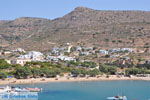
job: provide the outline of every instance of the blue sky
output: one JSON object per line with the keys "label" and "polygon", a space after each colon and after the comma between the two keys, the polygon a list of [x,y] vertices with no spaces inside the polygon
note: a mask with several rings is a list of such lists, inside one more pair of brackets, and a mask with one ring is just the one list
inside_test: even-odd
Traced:
{"label": "blue sky", "polygon": [[11,20],[20,17],[38,17],[42,18],[53,19],[64,16],[66,14],[73,10],[75,8],[79,6],[87,7],[98,10],[135,10],[150,11],[150,0],[0,0],[0,20]]}

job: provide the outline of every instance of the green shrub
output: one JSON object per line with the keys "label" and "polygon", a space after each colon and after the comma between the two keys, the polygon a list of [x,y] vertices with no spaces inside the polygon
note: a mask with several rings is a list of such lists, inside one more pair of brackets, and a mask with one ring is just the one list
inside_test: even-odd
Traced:
{"label": "green shrub", "polygon": [[4,72],[0,72],[0,79],[4,79],[7,78],[7,74]]}

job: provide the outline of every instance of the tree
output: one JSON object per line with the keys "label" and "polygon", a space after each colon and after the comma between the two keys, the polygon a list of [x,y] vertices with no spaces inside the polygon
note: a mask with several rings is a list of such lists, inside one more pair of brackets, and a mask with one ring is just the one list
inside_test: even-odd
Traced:
{"label": "tree", "polygon": [[62,66],[59,62],[56,66],[57,68],[61,68]]}
{"label": "tree", "polygon": [[117,41],[113,40],[112,39],[112,43],[115,43]]}
{"label": "tree", "polygon": [[81,73],[80,69],[73,69],[72,72],[73,75],[77,76],[81,74]]}
{"label": "tree", "polygon": [[105,42],[109,42],[109,39],[107,38],[105,38]]}
{"label": "tree", "polygon": [[80,76],[78,75],[82,76],[80,75],[84,76],[88,74],[87,70],[83,68],[77,68],[79,69],[74,69],[72,70],[72,74],[75,76]]}
{"label": "tree", "polygon": [[0,69],[7,69],[11,67],[11,65],[7,63],[4,59],[0,59]]}
{"label": "tree", "polygon": [[62,72],[61,69],[57,68],[53,68],[50,70],[53,70],[57,75],[61,73]]}
{"label": "tree", "polygon": [[117,67],[116,66],[106,65],[104,64],[100,66],[100,70],[101,72],[114,75],[117,71]]}
{"label": "tree", "polygon": [[61,73],[61,70],[58,68],[50,68],[52,69],[48,68],[42,68],[42,70],[43,74],[44,74],[48,77],[57,77],[55,76]]}
{"label": "tree", "polygon": [[108,67],[107,69],[106,65],[102,65],[98,68],[100,68],[100,71],[104,73],[108,73]]}
{"label": "tree", "polygon": [[141,74],[145,74],[146,72],[146,70],[137,68],[127,68],[129,69],[125,69],[127,70],[125,71],[127,75],[132,75]]}
{"label": "tree", "polygon": [[120,43],[124,42],[122,40],[118,40],[119,44]]}
{"label": "tree", "polygon": [[34,78],[35,78],[41,75],[41,70],[38,68],[32,68],[31,71]]}
{"label": "tree", "polygon": [[85,76],[87,73],[86,69],[82,69],[84,68],[80,69],[80,74],[81,72],[82,76]]}
{"label": "tree", "polygon": [[32,74],[32,73],[29,67],[23,66],[25,67],[20,67],[16,68],[16,73],[15,74],[16,78],[26,78],[30,75]]}
{"label": "tree", "polygon": [[94,62],[83,62],[82,61],[81,66],[91,68],[95,68],[96,67],[96,63]]}
{"label": "tree", "polygon": [[96,69],[92,70],[90,70],[88,71],[88,75],[90,75],[92,77],[97,77],[95,76],[100,74],[100,71]]}
{"label": "tree", "polygon": [[4,79],[7,78],[7,74],[4,72],[0,72],[0,79]]}
{"label": "tree", "polygon": [[71,67],[67,67],[63,66],[61,69],[62,72],[64,73],[71,72],[73,68]]}
{"label": "tree", "polygon": [[93,47],[93,50],[96,50],[97,48],[98,47]]}
{"label": "tree", "polygon": [[46,75],[48,78],[51,77],[56,77],[57,73],[56,71],[52,70],[48,70],[46,74]]}
{"label": "tree", "polygon": [[47,75],[50,69],[47,67],[43,67],[45,68],[41,68],[41,72],[46,75]]}
{"label": "tree", "polygon": [[14,68],[16,68],[23,67],[19,64],[13,64],[12,67]]}
{"label": "tree", "polygon": [[64,52],[64,55],[69,56],[69,52]]}
{"label": "tree", "polygon": [[80,64],[80,62],[78,62],[70,61],[69,63],[68,61],[68,66],[79,66]]}
{"label": "tree", "polygon": [[108,70],[108,72],[113,75],[117,72],[117,67],[111,66],[113,67],[109,67]]}
{"label": "tree", "polygon": [[142,65],[148,69],[150,69],[150,64],[149,64],[145,63],[147,64]]}

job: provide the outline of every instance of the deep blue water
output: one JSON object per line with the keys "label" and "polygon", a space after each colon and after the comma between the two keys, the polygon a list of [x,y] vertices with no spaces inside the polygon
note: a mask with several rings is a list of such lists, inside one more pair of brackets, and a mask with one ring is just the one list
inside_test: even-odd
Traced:
{"label": "deep blue water", "polygon": [[150,81],[101,81],[97,82],[68,82],[54,83],[50,83],[31,85],[18,85],[22,87],[26,86],[31,87],[38,87],[43,88],[43,92],[39,93],[39,100],[107,100],[105,99],[109,96],[114,96],[120,94],[124,94],[127,96],[128,100],[132,100],[136,98],[136,100],[146,100],[150,99]]}

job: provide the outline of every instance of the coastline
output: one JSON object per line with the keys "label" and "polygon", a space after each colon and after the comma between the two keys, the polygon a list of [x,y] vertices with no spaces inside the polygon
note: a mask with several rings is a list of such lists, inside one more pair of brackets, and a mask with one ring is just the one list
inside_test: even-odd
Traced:
{"label": "coastline", "polygon": [[79,78],[69,78],[69,79],[66,77],[62,77],[57,79],[55,78],[38,78],[34,79],[36,78],[26,79],[14,79],[0,80],[0,85],[8,85],[23,84],[31,84],[44,83],[59,82],[77,82],[92,81],[113,81],[117,80],[115,81],[124,80],[137,80],[150,81],[150,77],[130,77],[132,78],[126,77],[121,77],[119,78],[115,76],[110,76],[109,78],[103,77],[98,77],[100,78],[95,77],[91,77],[87,78],[85,77],[81,78],[83,77]]}

